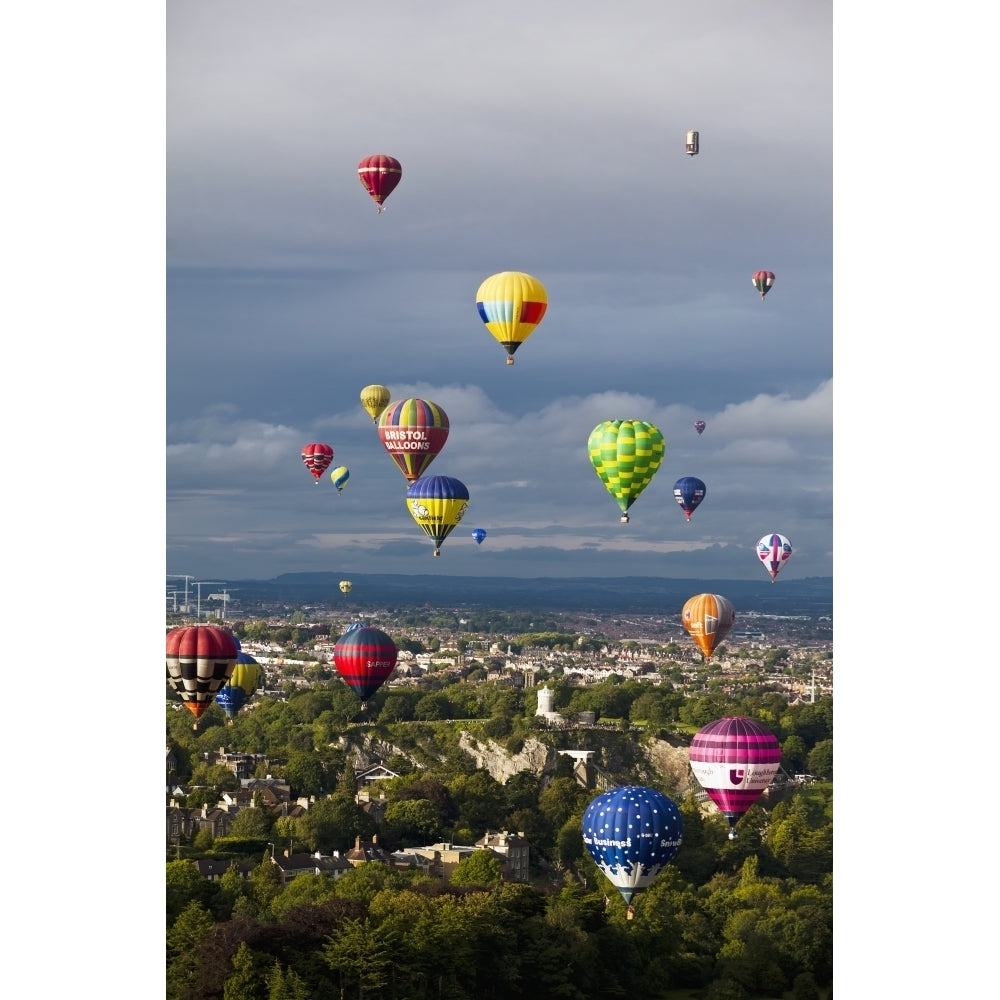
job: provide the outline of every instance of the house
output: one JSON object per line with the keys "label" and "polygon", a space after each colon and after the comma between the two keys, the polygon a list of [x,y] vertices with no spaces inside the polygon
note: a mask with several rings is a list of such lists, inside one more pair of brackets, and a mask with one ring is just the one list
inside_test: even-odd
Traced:
{"label": "house", "polygon": [[177,806],[176,801],[172,799],[166,810],[166,828],[167,842],[173,842],[180,838],[190,839],[193,835],[202,830],[209,830],[213,839],[227,835],[234,816],[227,809],[220,805],[210,807],[206,804],[201,807],[189,808]]}
{"label": "house", "polygon": [[290,854],[286,853],[280,856],[272,856],[271,860],[278,868],[281,874],[282,883],[286,883],[302,874],[319,875],[328,875],[335,879],[339,878],[353,867],[348,861],[336,854],[329,856],[324,856],[317,852],[313,854],[296,853]]}
{"label": "house", "polygon": [[486,848],[491,850],[501,858],[504,878],[512,881],[529,882],[529,864],[530,852],[528,843],[522,832],[511,834],[506,831],[491,834],[488,830],[484,837],[476,841],[476,847],[481,849]]}
{"label": "house", "polygon": [[211,881],[217,881],[235,864],[240,877],[245,880],[249,879],[251,873],[256,866],[257,862],[241,859],[237,860],[231,859],[198,859],[193,862],[201,875]]}
{"label": "house", "polygon": [[362,842],[360,836],[356,836],[355,847],[345,853],[346,860],[354,867],[369,861],[376,861],[389,865],[393,864],[391,855],[383,848],[377,844],[377,834],[372,836],[372,841]]}

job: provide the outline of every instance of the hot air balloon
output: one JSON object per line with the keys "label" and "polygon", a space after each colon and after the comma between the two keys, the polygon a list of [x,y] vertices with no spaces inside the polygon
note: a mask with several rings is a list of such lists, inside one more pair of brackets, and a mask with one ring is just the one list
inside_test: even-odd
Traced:
{"label": "hot air balloon", "polygon": [[332,462],[334,451],[330,445],[322,443],[311,443],[304,446],[301,454],[302,460],[313,476],[317,485],[323,474]]}
{"label": "hot air balloon", "polygon": [[659,467],[665,452],[665,441],[659,429],[653,425],[640,420],[607,420],[596,426],[589,436],[588,445],[590,459],[597,474],[622,511],[621,523],[629,523],[628,510],[648,484]]}
{"label": "hot air balloon", "polygon": [[390,390],[382,385],[374,384],[362,388],[360,395],[360,400],[363,407],[377,424],[379,415],[391,400]]}
{"label": "hot air balloon", "polygon": [[731,629],[735,621],[735,609],[729,600],[719,595],[705,593],[693,596],[684,604],[681,617],[683,625],[703,653],[706,662]]}
{"label": "hot air balloon", "polygon": [[336,669],[347,684],[353,688],[361,699],[363,706],[391,674],[396,664],[398,653],[397,647],[389,635],[380,629],[361,624],[351,628],[335,643],[333,655]]}
{"label": "hot air balloon", "polygon": [[690,130],[686,132],[685,151],[687,155],[692,156],[699,154],[699,131]]}
{"label": "hot air balloon", "polygon": [[368,623],[361,621],[356,621],[349,624],[345,629],[344,633],[345,635],[350,632],[360,628],[364,628],[368,627]]}
{"label": "hot air balloon", "polygon": [[688,476],[678,479],[674,485],[673,492],[675,499],[682,509],[689,523],[691,519],[691,515],[704,499],[706,492],[706,484],[696,477]]}
{"label": "hot air balloon", "polygon": [[771,577],[771,583],[776,582],[776,578],[783,564],[791,557],[793,550],[789,540],[781,534],[773,533],[764,536],[757,542],[757,553],[758,557]]}
{"label": "hot air balloon", "polygon": [[707,426],[705,420],[697,420],[694,422],[694,426],[698,434],[701,435]]}
{"label": "hot air balloon", "polygon": [[629,907],[635,894],[647,888],[676,855],[682,843],[683,821],[680,811],[673,801],[663,794],[649,787],[628,785],[614,788],[595,797],[585,809],[582,821],[583,841],[597,866],[618,890]]}
{"label": "hot air balloon", "polygon": [[523,272],[505,271],[493,275],[482,282],[476,294],[476,305],[480,316],[491,334],[504,348],[508,355],[506,362],[509,366],[514,364],[514,354],[520,346],[533,332],[545,314],[548,302],[546,289],[539,280]]}
{"label": "hot air balloon", "polygon": [[176,627],[166,634],[166,666],[168,682],[197,721],[230,677],[236,664],[238,652],[234,635],[226,629],[211,624]]}
{"label": "hot air balloon", "polygon": [[232,722],[239,710],[257,690],[260,677],[260,666],[253,656],[239,648],[236,664],[228,681],[217,694],[215,700]]}
{"label": "hot air balloon", "polygon": [[752,277],[752,284],[759,291],[762,301],[774,283],[775,277],[774,273],[766,270],[762,270],[754,273]]}
{"label": "hot air balloon", "polygon": [[480,527],[476,527],[471,533],[472,538],[476,541],[477,544],[481,544],[487,534],[486,530]]}
{"label": "hot air balloon", "polygon": [[339,583],[339,588],[341,592],[345,594],[349,593],[352,589],[353,585],[350,580],[341,580]]}
{"label": "hot air balloon", "polygon": [[463,517],[468,507],[469,495],[467,487],[460,480],[446,476],[428,476],[415,480],[407,490],[406,505],[411,515],[424,532],[435,542],[434,555],[439,557],[441,544]]}
{"label": "hot air balloon", "polygon": [[417,398],[410,398],[393,403],[381,412],[377,421],[378,433],[381,441],[408,481],[412,483],[423,475],[430,464],[444,446],[449,434],[449,420],[444,410],[435,403]]}
{"label": "hot air balloon", "polygon": [[393,157],[383,154],[374,154],[361,160],[358,166],[358,173],[361,184],[368,192],[377,205],[377,213],[380,214],[385,200],[398,184],[401,178],[401,163]]}
{"label": "hot air balloon", "polygon": [[330,478],[340,495],[343,491],[344,487],[349,479],[350,474],[347,466],[340,466],[331,471]]}
{"label": "hot air balloon", "polygon": [[725,817],[729,826],[729,839],[736,839],[735,825],[752,806],[771,782],[779,768],[781,752],[777,738],[760,724],[748,718],[736,716],[723,718],[711,723],[694,735],[689,751],[690,766],[696,778]]}

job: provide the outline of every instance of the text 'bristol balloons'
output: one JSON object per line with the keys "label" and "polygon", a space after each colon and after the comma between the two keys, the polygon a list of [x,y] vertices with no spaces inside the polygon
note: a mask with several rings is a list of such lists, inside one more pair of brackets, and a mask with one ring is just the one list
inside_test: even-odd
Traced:
{"label": "text 'bristol balloons'", "polygon": [[392,399],[388,388],[379,384],[374,384],[362,388],[360,395],[360,400],[363,407],[376,423],[379,415]]}
{"label": "text 'bristol balloons'", "polygon": [[443,409],[435,403],[417,398],[409,398],[391,404],[380,413],[377,423],[379,438],[408,481],[412,483],[423,475],[430,464],[444,446],[448,438],[450,426],[447,415]]}
{"label": "text 'bristol balloons'", "polygon": [[350,476],[349,469],[345,466],[340,466],[330,472],[330,477],[333,484],[337,489],[339,495],[341,494]]}
{"label": "text 'bristol balloons'", "polygon": [[676,855],[682,843],[683,820],[678,808],[668,797],[653,789],[643,786],[621,786],[600,794],[589,803],[584,812],[582,821],[583,841],[597,866],[619,891],[627,904],[631,903],[633,896],[649,886]]}
{"label": "text 'bristol balloons'", "polygon": [[348,580],[341,580],[339,583],[339,588],[342,593],[347,594],[352,590],[353,586],[352,581]]}
{"label": "text 'bristol balloons'", "polygon": [[777,738],[760,724],[748,718],[736,716],[723,718],[707,725],[694,736],[689,751],[689,762],[696,778],[725,817],[729,825],[729,839],[736,839],[735,827],[740,818],[748,811],[772,781],[779,768],[781,751]]}
{"label": "text 'bristol balloons'", "polygon": [[302,460],[312,475],[317,485],[323,474],[332,462],[334,451],[330,445],[323,443],[309,443],[303,447],[301,455]]}
{"label": "text 'bristol balloons'", "polygon": [[462,519],[468,507],[469,495],[467,487],[457,479],[445,476],[428,476],[415,480],[407,490],[406,505],[411,515],[424,532],[435,542],[434,556],[440,556],[440,545]]}
{"label": "text 'bristol balloons'", "polygon": [[385,154],[374,154],[361,160],[358,166],[358,175],[361,183],[378,206],[377,213],[381,213],[384,201],[400,182],[402,170],[400,162],[393,157]]}
{"label": "text 'bristol balloons'", "polygon": [[480,527],[476,527],[471,533],[472,538],[476,541],[477,544],[481,544],[487,534],[486,530]]}
{"label": "text 'bristol balloons'", "polygon": [[758,557],[771,578],[772,583],[776,582],[776,577],[782,566],[791,556],[793,552],[791,544],[785,536],[775,533],[763,536],[758,542],[756,550]]}
{"label": "text 'bristol balloons'", "polygon": [[166,636],[166,660],[167,680],[196,720],[202,715],[231,676],[237,661],[238,651],[233,634],[224,628],[208,625],[174,627]]}
{"label": "text 'bristol balloons'", "polygon": [[761,270],[754,273],[752,277],[752,282],[754,286],[760,294],[762,300],[773,285],[775,278],[774,273],[766,270]]}
{"label": "text 'bristol balloons'", "polygon": [[514,353],[533,332],[546,313],[548,301],[545,286],[531,275],[521,272],[506,271],[495,274],[483,281],[477,292],[476,305],[480,316],[491,334],[504,348],[508,355],[506,363],[510,365],[514,364]]}
{"label": "text 'bristol balloons'", "polygon": [[691,519],[691,515],[704,499],[706,494],[706,484],[696,477],[687,476],[678,479],[674,485],[673,492],[675,499],[682,509],[689,523]]}
{"label": "text 'bristol balloons'", "polygon": [[698,434],[701,435],[705,429],[707,425],[704,420],[697,420],[694,422],[694,426]]}
{"label": "text 'bristol balloons'", "polygon": [[334,646],[334,660],[337,671],[347,684],[354,689],[364,705],[391,674],[396,664],[398,653],[397,646],[388,634],[377,628],[363,625],[359,627],[353,627],[344,633]]}
{"label": "text 'bristol balloons'", "polygon": [[729,600],[719,595],[704,593],[689,598],[682,608],[682,623],[704,655],[706,662],[731,629],[735,621],[735,608]]}
{"label": "text 'bristol balloons'", "polygon": [[593,429],[588,440],[589,456],[595,471],[622,511],[621,523],[629,523],[628,510],[648,484],[659,467],[665,452],[665,441],[659,429],[653,425],[640,420],[606,420]]}

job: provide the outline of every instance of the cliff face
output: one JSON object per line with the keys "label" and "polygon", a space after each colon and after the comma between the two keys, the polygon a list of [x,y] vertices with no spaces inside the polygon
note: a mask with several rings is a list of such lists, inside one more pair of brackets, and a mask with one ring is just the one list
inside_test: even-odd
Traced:
{"label": "cliff face", "polygon": [[513,756],[509,755],[506,749],[492,740],[481,742],[463,730],[458,745],[475,760],[477,766],[489,772],[493,778],[502,784],[509,778],[518,773],[525,770],[539,776],[554,771],[558,751],[543,744],[533,737],[526,739],[520,752]]}

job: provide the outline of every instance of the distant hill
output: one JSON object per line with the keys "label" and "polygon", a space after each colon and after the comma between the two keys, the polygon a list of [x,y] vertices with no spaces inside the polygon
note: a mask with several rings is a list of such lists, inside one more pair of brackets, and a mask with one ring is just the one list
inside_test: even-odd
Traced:
{"label": "distant hill", "polygon": [[676,614],[690,596],[701,593],[718,593],[728,598],[738,610],[780,614],[832,615],[833,582],[831,577],[752,582],[743,580],[697,580],[644,577],[602,578],[555,578],[455,577],[431,575],[350,575],[355,589],[346,597],[339,592],[340,575],[331,573],[290,573],[271,580],[240,580],[226,581],[242,603],[287,603],[293,606],[312,603],[396,607],[432,605],[441,606],[486,606],[504,610],[599,611]]}

